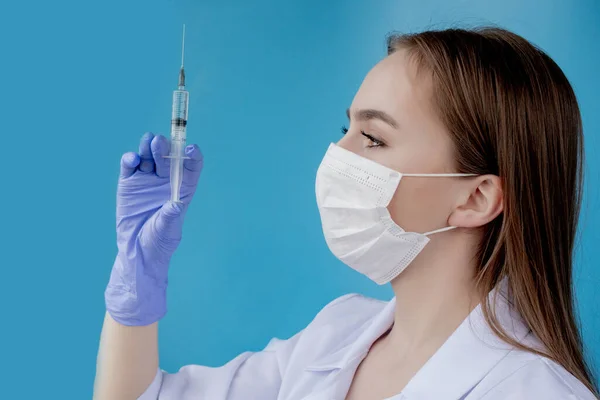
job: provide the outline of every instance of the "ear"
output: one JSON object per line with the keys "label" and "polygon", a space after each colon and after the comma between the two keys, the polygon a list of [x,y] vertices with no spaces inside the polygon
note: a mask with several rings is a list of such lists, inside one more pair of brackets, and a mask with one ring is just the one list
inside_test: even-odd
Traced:
{"label": "ear", "polygon": [[500,177],[493,175],[483,175],[477,177],[470,181],[466,182],[464,201],[456,207],[449,217],[448,222],[450,226],[469,228],[475,228],[483,226],[495,219],[503,210],[503,192]]}

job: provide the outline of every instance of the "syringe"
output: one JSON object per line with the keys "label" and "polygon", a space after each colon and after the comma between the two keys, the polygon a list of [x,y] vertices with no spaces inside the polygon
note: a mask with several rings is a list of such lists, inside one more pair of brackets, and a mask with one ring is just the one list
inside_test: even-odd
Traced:
{"label": "syringe", "polygon": [[183,27],[182,52],[182,59],[179,77],[178,88],[173,93],[171,128],[171,150],[170,155],[166,157],[171,159],[170,172],[171,200],[175,202],[180,202],[180,191],[183,174],[183,165],[184,159],[190,158],[185,156],[186,138],[186,129],[188,113],[189,92],[185,90],[184,54],[185,32],[185,23]]}

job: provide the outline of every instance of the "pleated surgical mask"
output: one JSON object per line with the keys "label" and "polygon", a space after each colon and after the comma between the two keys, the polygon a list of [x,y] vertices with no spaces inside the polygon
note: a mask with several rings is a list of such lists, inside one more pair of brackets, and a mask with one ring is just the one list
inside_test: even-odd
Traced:
{"label": "pleated surgical mask", "polygon": [[454,229],[450,226],[424,233],[407,232],[393,221],[387,208],[403,176],[418,177],[452,177],[475,176],[471,174],[403,174],[331,143],[318,169],[315,184],[317,202],[322,224],[323,231],[328,247],[336,257],[353,269],[365,275],[378,284],[385,284],[400,274],[414,259],[430,240],[428,235]]}

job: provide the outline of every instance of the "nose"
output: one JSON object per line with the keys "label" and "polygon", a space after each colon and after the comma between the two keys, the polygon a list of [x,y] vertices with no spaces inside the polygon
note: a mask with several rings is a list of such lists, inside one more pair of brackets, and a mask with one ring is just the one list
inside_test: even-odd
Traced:
{"label": "nose", "polygon": [[348,133],[347,132],[336,144],[337,146],[342,148],[346,150],[353,151],[351,146],[352,140],[351,135]]}

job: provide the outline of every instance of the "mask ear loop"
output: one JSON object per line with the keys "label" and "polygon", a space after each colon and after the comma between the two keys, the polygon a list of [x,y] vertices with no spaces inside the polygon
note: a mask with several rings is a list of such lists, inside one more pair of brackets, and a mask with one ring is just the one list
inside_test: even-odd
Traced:
{"label": "mask ear loop", "polygon": [[478,176],[477,174],[461,173],[449,173],[427,174],[414,174],[402,173],[401,175],[404,177],[469,177]]}
{"label": "mask ear loop", "polygon": [[422,234],[426,236],[451,230],[456,228],[456,226],[450,226],[446,227],[431,231]]}

